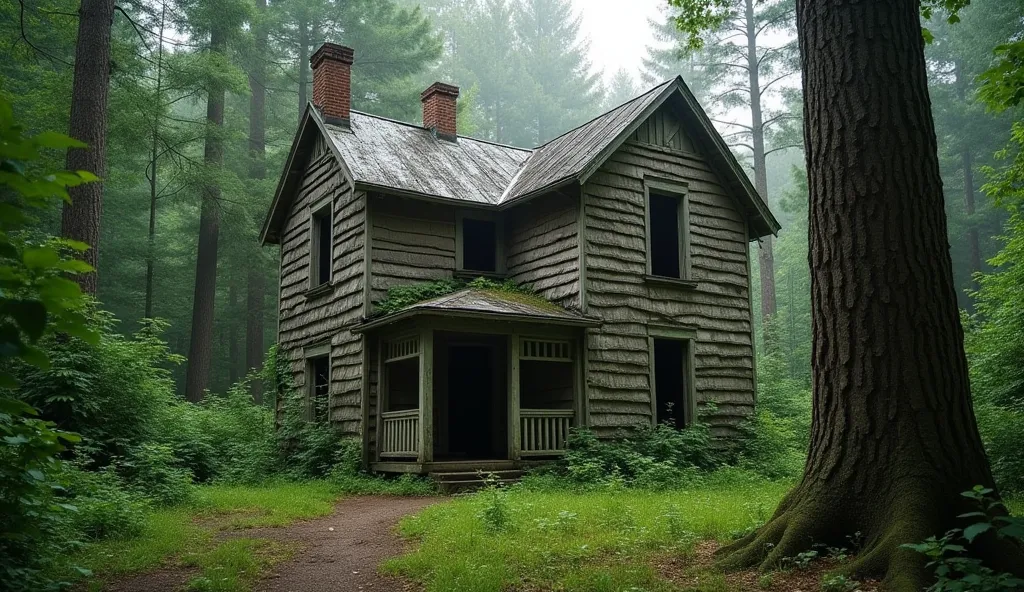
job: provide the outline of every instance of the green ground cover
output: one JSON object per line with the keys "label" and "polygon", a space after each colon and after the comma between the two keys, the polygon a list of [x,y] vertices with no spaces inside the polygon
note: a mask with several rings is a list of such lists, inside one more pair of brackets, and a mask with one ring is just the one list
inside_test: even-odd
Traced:
{"label": "green ground cover", "polygon": [[199,574],[189,582],[192,590],[247,591],[266,569],[289,556],[291,549],[280,543],[260,538],[235,538],[218,540],[218,531],[284,526],[298,520],[310,519],[329,514],[339,495],[336,486],[326,482],[301,483],[285,483],[254,487],[213,485],[198,487],[193,500],[187,506],[157,509],[147,514],[144,532],[131,538],[111,538],[87,545],[78,553],[68,558],[66,577],[73,577],[72,565],[90,570],[94,575],[88,579],[88,589],[99,590],[107,581],[171,565],[181,565],[198,569]]}
{"label": "green ground cover", "polygon": [[727,540],[767,520],[789,485],[762,481],[717,482],[713,479],[698,487],[670,491],[654,492],[609,487],[583,491],[537,491],[515,487],[506,493],[484,492],[430,508],[401,522],[400,533],[421,543],[417,551],[385,563],[384,571],[422,582],[428,591],[500,591],[514,588],[573,591],[634,590],[676,590],[659,575],[652,563],[659,557],[690,554],[701,539]]}

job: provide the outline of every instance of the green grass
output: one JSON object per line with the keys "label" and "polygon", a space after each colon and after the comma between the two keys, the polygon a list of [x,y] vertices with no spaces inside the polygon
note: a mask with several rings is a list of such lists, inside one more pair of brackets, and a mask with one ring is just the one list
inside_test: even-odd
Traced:
{"label": "green grass", "polygon": [[265,571],[277,563],[291,557],[296,550],[296,546],[266,539],[239,538],[226,541],[213,548],[194,553],[189,553],[182,557],[182,565],[201,568],[201,575],[194,578],[188,583],[188,589],[203,592],[243,592],[250,589]]}
{"label": "green grass", "polygon": [[[654,592],[674,589],[660,578],[650,562],[658,556],[689,553],[696,541],[703,538],[726,539],[765,521],[790,485],[771,483],[705,485],[699,489],[659,492],[613,490],[584,492],[538,492],[515,487],[505,494],[483,493],[433,507],[400,523],[401,534],[421,540],[419,551],[386,562],[385,571],[421,581],[428,591],[498,592],[518,587],[575,591],[627,590],[633,587]],[[507,516],[507,526],[498,530],[487,525],[500,523],[502,515]]]}
{"label": "green grass", "polygon": [[[94,585],[131,574],[149,571],[179,559],[183,565],[201,567],[204,579],[192,587],[203,590],[244,590],[262,569],[287,555],[285,546],[263,539],[234,539],[218,544],[215,540],[216,531],[284,526],[298,520],[315,518],[329,514],[338,495],[336,487],[322,482],[286,483],[257,487],[215,485],[198,487],[194,502],[187,507],[156,509],[148,515],[145,530],[140,536],[128,539],[107,539],[87,546],[79,553],[69,558],[68,564],[86,568],[94,573]],[[74,576],[69,567],[66,576]]]}
{"label": "green grass", "polygon": [[297,520],[314,518],[329,514],[338,496],[337,487],[325,482],[309,482],[305,483],[284,483],[261,487],[241,486],[209,486],[199,488],[194,504],[196,516],[224,517],[227,521],[216,521],[224,527],[234,529],[284,526]]}
{"label": "green grass", "polygon": [[1010,513],[1015,516],[1024,516],[1024,495],[1016,495],[1014,496],[1008,497],[1004,500]]}

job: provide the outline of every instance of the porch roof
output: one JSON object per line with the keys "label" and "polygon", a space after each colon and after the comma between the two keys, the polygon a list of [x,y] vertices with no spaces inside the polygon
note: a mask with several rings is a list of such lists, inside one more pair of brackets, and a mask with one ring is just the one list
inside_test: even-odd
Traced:
{"label": "porch roof", "polygon": [[538,322],[566,326],[595,327],[600,325],[600,321],[565,309],[540,297],[487,289],[467,288],[453,293],[414,304],[400,311],[380,317],[368,319],[352,328],[353,333],[360,333],[416,316],[443,316],[505,321]]}

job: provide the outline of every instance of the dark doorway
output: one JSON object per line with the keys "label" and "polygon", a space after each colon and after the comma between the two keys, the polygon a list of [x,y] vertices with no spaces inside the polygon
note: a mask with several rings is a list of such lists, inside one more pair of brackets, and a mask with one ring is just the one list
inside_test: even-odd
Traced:
{"label": "dark doorway", "polygon": [[656,419],[659,424],[664,423],[679,428],[685,427],[687,419],[686,414],[686,381],[685,342],[680,340],[666,339],[654,339],[655,383],[654,387],[657,406]]}
{"label": "dark doorway", "polygon": [[490,348],[481,346],[451,345],[448,351],[448,401],[449,453],[455,457],[471,459],[495,458],[492,434],[494,418],[494,370],[492,366],[492,354]]}

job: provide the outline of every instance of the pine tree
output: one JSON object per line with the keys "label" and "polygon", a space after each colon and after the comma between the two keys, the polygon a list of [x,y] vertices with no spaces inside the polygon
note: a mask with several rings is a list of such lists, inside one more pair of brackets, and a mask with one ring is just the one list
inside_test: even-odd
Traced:
{"label": "pine tree", "polygon": [[638,87],[632,75],[624,68],[620,68],[615,73],[609,82],[603,98],[602,110],[607,111],[613,109],[622,104],[639,95],[643,90]]}
{"label": "pine tree", "polygon": [[538,145],[595,115],[601,98],[600,77],[592,71],[588,58],[589,43],[580,33],[581,17],[573,13],[572,4],[569,0],[523,0],[514,11],[516,34],[526,73],[532,81],[534,95],[531,99],[530,122],[533,133],[532,143]]}

